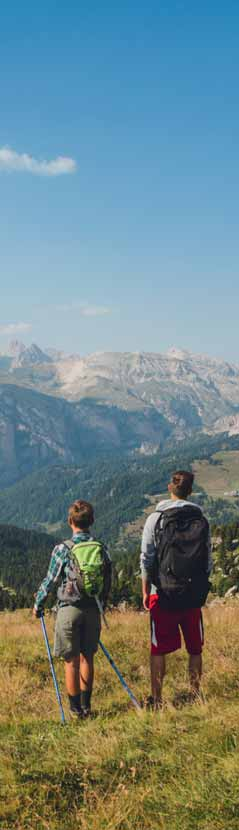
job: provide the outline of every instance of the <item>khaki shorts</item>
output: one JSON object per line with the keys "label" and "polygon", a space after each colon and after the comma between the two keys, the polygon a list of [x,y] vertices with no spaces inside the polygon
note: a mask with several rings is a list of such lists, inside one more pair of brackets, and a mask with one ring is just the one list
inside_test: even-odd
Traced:
{"label": "khaki shorts", "polygon": [[85,657],[90,657],[97,651],[100,636],[101,626],[100,614],[97,606],[89,607],[84,609],[73,606],[63,606],[58,609],[55,628],[54,656],[58,657],[62,657],[66,660],[70,660],[75,657],[79,656],[81,652]]}

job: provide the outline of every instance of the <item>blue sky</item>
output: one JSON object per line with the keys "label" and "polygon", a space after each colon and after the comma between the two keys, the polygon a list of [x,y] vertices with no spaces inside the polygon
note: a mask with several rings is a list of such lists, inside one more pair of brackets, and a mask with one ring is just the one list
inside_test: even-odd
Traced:
{"label": "blue sky", "polygon": [[188,0],[121,2],[119,8],[111,2],[57,2],[42,0],[38,8],[31,2],[11,0],[1,13],[0,56],[1,87],[0,92],[0,268],[1,282],[0,349],[13,337],[84,354],[98,350],[164,351],[172,345],[239,361],[238,309],[239,291],[238,265],[239,243],[238,224],[239,176],[238,155],[239,139],[239,56],[238,51],[239,7],[233,0],[195,4]]}

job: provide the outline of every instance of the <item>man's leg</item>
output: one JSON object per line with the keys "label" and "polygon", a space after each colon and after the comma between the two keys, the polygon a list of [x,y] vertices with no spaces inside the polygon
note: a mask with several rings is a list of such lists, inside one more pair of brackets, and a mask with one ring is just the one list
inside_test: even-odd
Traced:
{"label": "man's leg", "polygon": [[166,658],[164,654],[160,655],[151,654],[150,665],[151,663],[151,681],[152,695],[155,708],[159,707],[162,702],[162,690],[163,680],[165,675],[166,669]]}
{"label": "man's leg", "polygon": [[92,690],[93,686],[94,674],[94,656],[93,654],[86,656],[81,653],[80,657],[79,676],[79,681],[81,697],[81,705],[84,711],[90,710],[90,706]]}
{"label": "man's leg", "polygon": [[162,687],[166,669],[166,655],[179,649],[181,645],[181,641],[180,632],[177,619],[177,615],[173,612],[168,611],[161,608],[157,595],[150,596],[150,614],[151,636],[151,676],[152,698],[152,702],[156,708],[160,706],[162,702]]}
{"label": "man's leg", "polygon": [[202,613],[200,608],[191,608],[182,613],[182,618],[180,622],[182,629],[186,646],[189,656],[189,675],[191,691],[193,696],[197,696],[199,692],[202,672],[202,649],[204,641],[204,637]]}
{"label": "man's leg", "polygon": [[191,654],[189,657],[189,674],[191,690],[194,696],[197,696],[199,692],[202,673],[202,654],[195,655]]}

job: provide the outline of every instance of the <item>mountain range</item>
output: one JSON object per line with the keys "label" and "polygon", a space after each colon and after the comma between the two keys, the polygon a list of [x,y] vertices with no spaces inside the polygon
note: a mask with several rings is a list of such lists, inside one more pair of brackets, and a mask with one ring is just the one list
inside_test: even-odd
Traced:
{"label": "mountain range", "polygon": [[204,355],[194,355],[187,351],[174,348],[165,354],[155,353],[108,353],[100,352],[82,357],[76,354],[68,355],[54,349],[42,349],[34,343],[28,347],[18,341],[13,341],[5,352],[0,354],[0,486],[5,487],[41,466],[58,463],[76,464],[98,453],[125,453],[131,452],[152,453],[161,446],[200,432],[239,434],[239,366]]}

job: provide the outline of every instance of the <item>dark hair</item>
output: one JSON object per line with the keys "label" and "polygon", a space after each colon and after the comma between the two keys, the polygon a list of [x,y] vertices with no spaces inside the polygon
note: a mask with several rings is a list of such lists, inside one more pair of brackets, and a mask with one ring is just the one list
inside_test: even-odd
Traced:
{"label": "dark hair", "polygon": [[172,485],[171,489],[174,495],[180,498],[187,498],[187,496],[191,494],[194,480],[194,475],[190,472],[182,470],[177,470],[172,476],[171,483]]}
{"label": "dark hair", "polygon": [[68,516],[68,521],[69,525],[72,521],[75,526],[80,528],[85,529],[92,525],[94,521],[94,514],[92,505],[86,501],[82,500],[77,500],[69,507]]}

